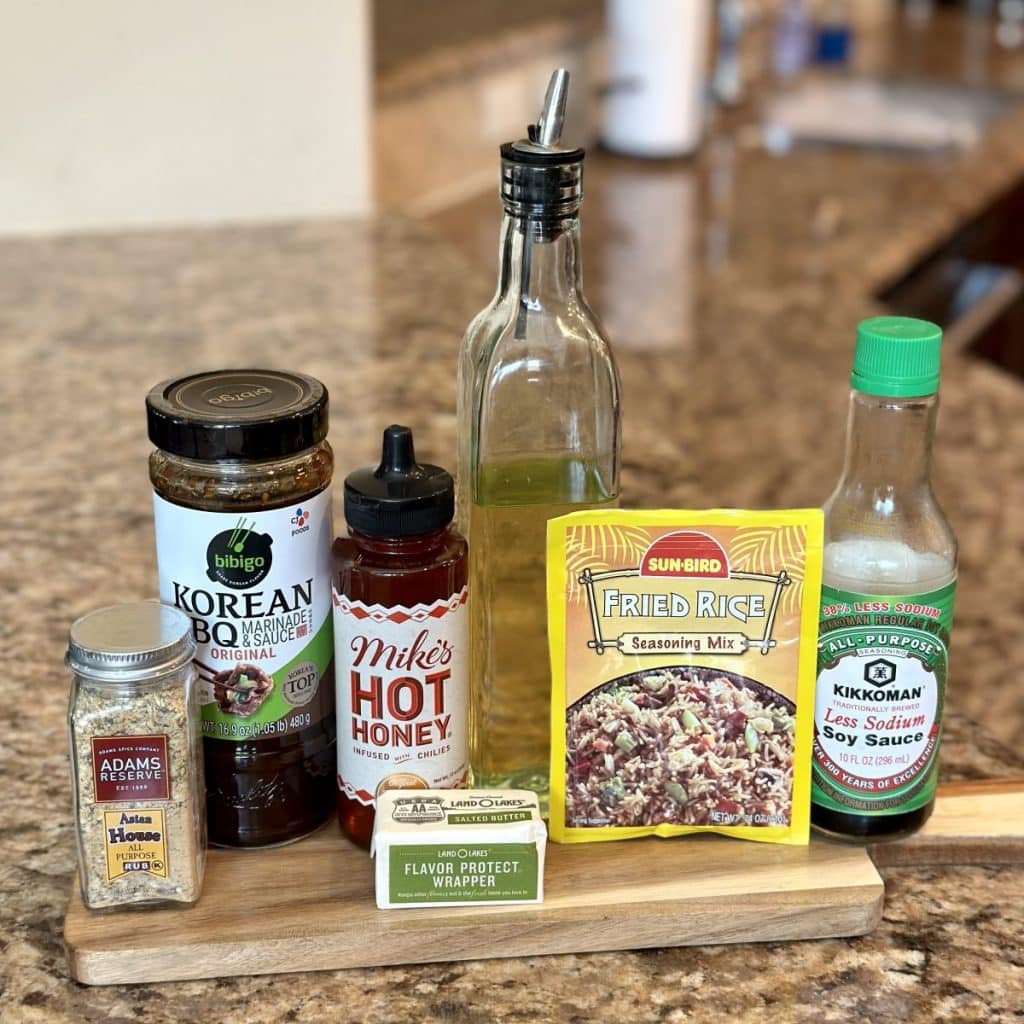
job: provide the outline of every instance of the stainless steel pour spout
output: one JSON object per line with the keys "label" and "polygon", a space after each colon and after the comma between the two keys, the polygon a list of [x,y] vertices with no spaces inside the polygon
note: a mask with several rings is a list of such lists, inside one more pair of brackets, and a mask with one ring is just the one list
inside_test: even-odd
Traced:
{"label": "stainless steel pour spout", "polygon": [[569,79],[569,71],[564,68],[558,68],[551,75],[540,115],[536,124],[530,127],[530,140],[544,147],[556,147],[560,145],[564,123]]}
{"label": "stainless steel pour spout", "polygon": [[[585,151],[580,147],[566,148],[562,141],[566,113],[569,79],[569,71],[558,67],[552,73],[537,122],[528,126],[528,137],[501,146],[501,194],[503,202],[512,206],[517,214],[543,218],[550,224],[578,209],[582,195],[582,165]],[[535,226],[534,231],[548,231]]]}

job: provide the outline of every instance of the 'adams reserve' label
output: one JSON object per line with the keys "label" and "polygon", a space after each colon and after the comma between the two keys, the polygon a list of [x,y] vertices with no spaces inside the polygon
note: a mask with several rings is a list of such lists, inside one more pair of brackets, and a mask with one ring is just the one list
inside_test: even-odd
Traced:
{"label": "'adams reserve' label", "polygon": [[812,799],[819,806],[847,813],[883,815],[909,812],[930,803],[935,793],[955,588],[955,580],[943,588],[920,595],[863,595],[823,586],[820,622],[815,718]]}
{"label": "'adams reserve' label", "polygon": [[469,659],[467,588],[429,605],[384,607],[364,604],[334,592],[334,628],[338,721],[338,786],[350,798],[366,806],[373,805],[380,786],[396,775],[395,788],[449,789],[461,785],[468,773],[468,738],[467,723]]}
{"label": "'adams reserve' label", "polygon": [[189,614],[197,647],[204,737],[240,742],[272,736],[279,737],[310,728],[333,713],[333,681],[328,674],[333,653],[331,610],[330,549],[332,537],[330,488],[294,506],[242,514],[201,511],[180,506],[154,495],[161,600]]}
{"label": "'adams reserve' label", "polygon": [[170,798],[170,778],[168,754],[168,743],[166,735],[122,735],[114,736],[92,737],[91,744],[95,803],[128,802],[142,800],[165,800]]}

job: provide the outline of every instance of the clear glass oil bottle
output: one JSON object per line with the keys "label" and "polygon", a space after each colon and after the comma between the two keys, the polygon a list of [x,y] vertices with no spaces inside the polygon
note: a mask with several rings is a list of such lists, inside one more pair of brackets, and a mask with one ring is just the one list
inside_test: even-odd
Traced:
{"label": "clear glass oil bottle", "polygon": [[864,843],[896,839],[920,829],[933,810],[956,576],[957,542],[930,486],[930,462],[937,413],[941,330],[932,323],[903,317],[877,317],[860,324],[853,372],[845,464],[838,486],[825,505],[824,575],[820,624],[812,794],[812,824],[819,832]]}
{"label": "clear glass oil bottle", "polygon": [[476,785],[528,787],[545,796],[548,786],[550,679],[546,629],[545,546],[547,519],[583,508],[615,505],[619,490],[619,379],[608,341],[582,293],[579,225],[584,151],[559,146],[568,75],[561,70],[552,78],[542,115],[526,140],[502,145],[500,274],[495,298],[470,324],[462,346],[459,369],[459,521],[470,545],[472,683],[470,754]]}

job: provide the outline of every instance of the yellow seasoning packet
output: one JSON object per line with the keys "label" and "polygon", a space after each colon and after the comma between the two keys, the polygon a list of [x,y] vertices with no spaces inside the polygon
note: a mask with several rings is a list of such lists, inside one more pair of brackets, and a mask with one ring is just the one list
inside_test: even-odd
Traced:
{"label": "yellow seasoning packet", "polygon": [[817,631],[822,570],[823,516],[819,509],[769,511],[591,510],[549,520],[547,537],[548,625],[552,671],[550,835],[555,841],[573,843],[708,831],[764,842],[806,844],[808,836]]}

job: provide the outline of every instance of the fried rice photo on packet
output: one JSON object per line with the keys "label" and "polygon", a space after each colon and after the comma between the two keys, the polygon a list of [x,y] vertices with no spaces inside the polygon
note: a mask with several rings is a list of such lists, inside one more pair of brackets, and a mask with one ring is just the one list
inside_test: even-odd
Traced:
{"label": "fried rice photo on packet", "polygon": [[548,523],[548,622],[552,674],[551,837],[559,842],[584,842],[707,831],[766,842],[804,844],[808,841],[811,745],[823,527],[821,510],[747,511],[648,511],[592,510],[561,517]]}

